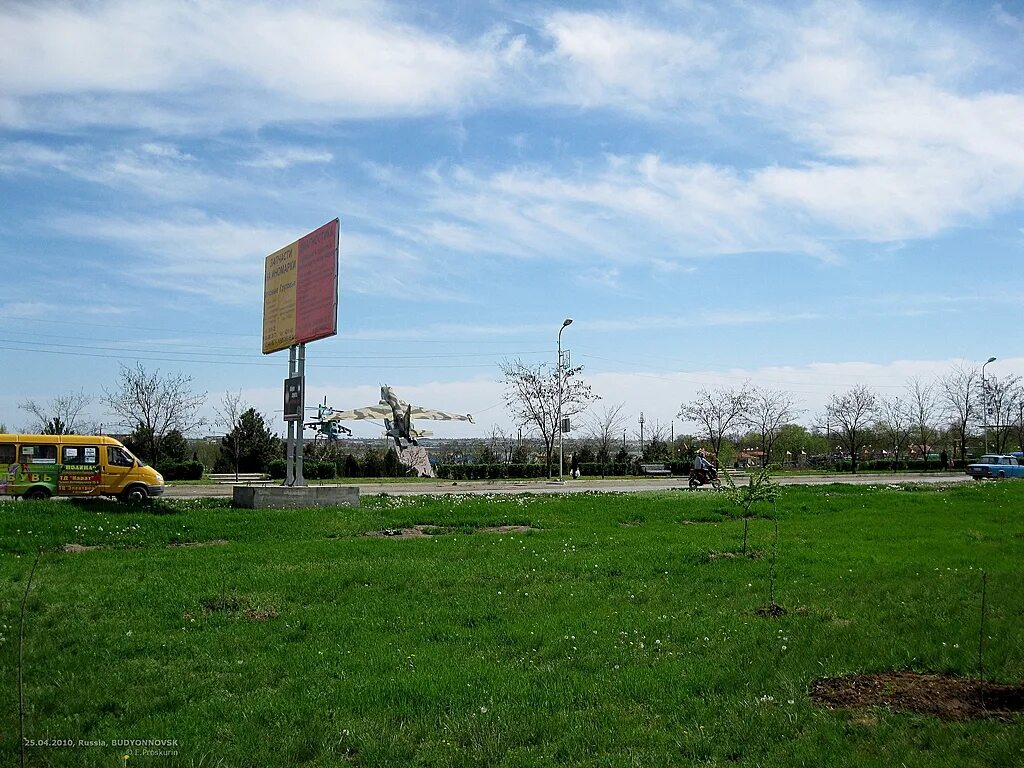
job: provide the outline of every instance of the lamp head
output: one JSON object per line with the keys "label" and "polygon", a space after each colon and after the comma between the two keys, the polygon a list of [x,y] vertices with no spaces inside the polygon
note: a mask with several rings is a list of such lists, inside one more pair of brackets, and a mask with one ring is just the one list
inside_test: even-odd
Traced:
{"label": "lamp head", "polygon": [[997,358],[993,356],[994,357],[990,357],[986,362],[986,364],[993,362],[997,360]]}
{"label": "lamp head", "polygon": [[562,326],[563,328],[571,324],[572,324],[573,320],[572,318],[566,318],[563,322]]}

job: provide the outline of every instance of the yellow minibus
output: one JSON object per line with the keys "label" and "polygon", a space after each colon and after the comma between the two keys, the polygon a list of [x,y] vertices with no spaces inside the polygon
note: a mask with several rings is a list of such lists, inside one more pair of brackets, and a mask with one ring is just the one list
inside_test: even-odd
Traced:
{"label": "yellow minibus", "polygon": [[139,503],[164,492],[164,478],[154,469],[135,457],[117,440],[108,436],[7,434],[0,435],[0,494],[31,499],[46,499],[52,496],[112,496],[126,502]]}

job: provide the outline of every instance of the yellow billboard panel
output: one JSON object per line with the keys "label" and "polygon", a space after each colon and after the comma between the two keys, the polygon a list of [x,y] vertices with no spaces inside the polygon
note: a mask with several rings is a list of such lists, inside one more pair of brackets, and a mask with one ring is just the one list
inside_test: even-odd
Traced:
{"label": "yellow billboard panel", "polygon": [[296,243],[293,243],[267,257],[265,261],[265,282],[262,353],[266,354],[286,348],[295,343],[297,256]]}

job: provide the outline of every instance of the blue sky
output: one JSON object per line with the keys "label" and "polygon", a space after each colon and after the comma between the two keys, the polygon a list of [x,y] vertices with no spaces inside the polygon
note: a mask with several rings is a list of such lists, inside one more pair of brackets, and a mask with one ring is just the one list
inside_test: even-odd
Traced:
{"label": "blue sky", "polygon": [[[15,429],[28,422],[16,404],[81,390],[96,395],[114,386],[119,362],[190,374],[212,405],[235,389],[277,421],[287,355],[260,355],[263,257],[335,217],[341,217],[339,335],[308,345],[308,398],[347,408],[375,403],[382,382],[417,404],[477,414],[477,425],[440,425],[438,435],[460,436],[513,428],[501,404],[500,360],[553,360],[560,321],[574,317],[562,340],[604,401],[667,426],[697,387],[752,383],[794,392],[810,420],[833,392],[864,383],[892,397],[910,376],[930,377],[996,356],[990,374],[1024,373],[1020,323],[1024,281],[1024,7],[1021,3],[612,3],[100,2],[9,2],[0,6],[0,254],[5,278],[0,283],[0,421]],[[110,421],[99,402],[89,410],[94,422]]]}

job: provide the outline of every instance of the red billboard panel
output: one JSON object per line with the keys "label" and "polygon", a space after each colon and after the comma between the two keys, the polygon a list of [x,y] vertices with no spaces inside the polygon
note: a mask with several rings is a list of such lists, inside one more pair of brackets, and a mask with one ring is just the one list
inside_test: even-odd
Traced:
{"label": "red billboard panel", "polygon": [[335,219],[299,240],[297,244],[297,260],[295,338],[296,343],[303,343],[337,334],[337,308],[339,220]]}

